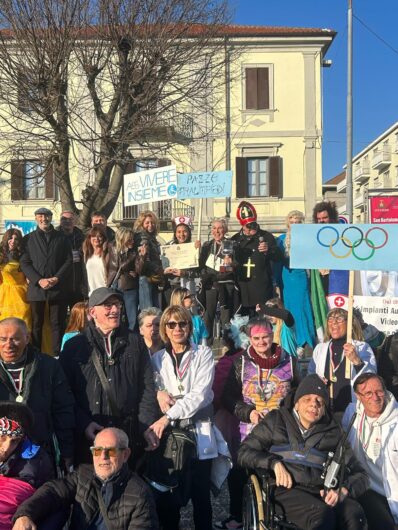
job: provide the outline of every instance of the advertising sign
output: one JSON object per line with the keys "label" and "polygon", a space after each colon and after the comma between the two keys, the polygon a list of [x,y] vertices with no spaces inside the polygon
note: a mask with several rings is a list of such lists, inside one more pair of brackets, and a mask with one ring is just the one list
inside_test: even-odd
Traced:
{"label": "advertising sign", "polygon": [[398,196],[377,196],[369,198],[369,206],[370,222],[373,223],[383,224],[388,223],[398,223]]}

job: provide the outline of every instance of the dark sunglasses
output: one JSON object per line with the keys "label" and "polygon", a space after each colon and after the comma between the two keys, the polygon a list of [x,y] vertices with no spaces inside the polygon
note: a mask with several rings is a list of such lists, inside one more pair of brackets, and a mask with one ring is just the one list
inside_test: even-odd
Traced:
{"label": "dark sunglasses", "polygon": [[166,325],[169,329],[173,330],[174,329],[178,326],[180,329],[184,329],[188,326],[188,322],[184,321],[174,322],[176,321],[170,321],[172,322],[167,322]]}
{"label": "dark sunglasses", "polygon": [[104,452],[106,457],[115,457],[119,454],[118,453],[124,450],[124,448],[112,447],[107,447],[109,448],[98,446],[93,446],[89,448],[93,456],[97,457],[101,456],[102,452]]}

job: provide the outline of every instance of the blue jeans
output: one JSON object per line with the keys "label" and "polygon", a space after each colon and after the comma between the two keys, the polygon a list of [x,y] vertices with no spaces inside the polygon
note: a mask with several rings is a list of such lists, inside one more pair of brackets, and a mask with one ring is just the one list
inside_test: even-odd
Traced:
{"label": "blue jeans", "polygon": [[145,276],[139,276],[139,305],[140,311],[153,306],[152,295],[153,287],[152,285]]}
{"label": "blue jeans", "polygon": [[134,330],[136,323],[138,304],[138,290],[136,289],[124,290],[123,293],[125,308],[130,330]]}

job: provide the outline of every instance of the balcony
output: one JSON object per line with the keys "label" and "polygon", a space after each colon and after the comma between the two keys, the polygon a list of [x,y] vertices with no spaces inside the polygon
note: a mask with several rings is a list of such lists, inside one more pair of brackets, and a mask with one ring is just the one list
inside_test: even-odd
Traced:
{"label": "balcony", "polygon": [[362,183],[367,181],[370,177],[370,169],[369,162],[367,161],[360,164],[361,165],[355,167],[353,173],[354,181],[358,183]]}
{"label": "balcony", "polygon": [[337,189],[336,187],[337,193],[342,193],[346,191],[347,183],[346,179],[345,177],[342,181],[337,184]]}
{"label": "balcony", "polygon": [[354,196],[353,203],[354,208],[363,210],[364,208],[364,199],[362,191],[361,193],[358,193]]}
{"label": "balcony", "polygon": [[162,231],[171,229],[171,220],[178,216],[189,216],[194,222],[195,212],[195,208],[182,201],[175,199],[169,199],[164,201],[128,206],[123,206],[122,202],[117,202],[113,215],[113,221],[117,223],[127,221],[131,222],[135,220],[142,211],[151,210],[158,218],[160,222]]}
{"label": "balcony", "polygon": [[173,111],[172,116],[165,116],[161,118],[157,118],[151,119],[148,123],[143,125],[142,131],[140,133],[143,138],[148,142],[160,142],[185,144],[191,142],[193,138],[193,118],[185,113]]}
{"label": "balcony", "polygon": [[391,148],[388,146],[384,146],[374,154],[372,161],[372,168],[376,170],[381,170],[387,167],[391,164]]}

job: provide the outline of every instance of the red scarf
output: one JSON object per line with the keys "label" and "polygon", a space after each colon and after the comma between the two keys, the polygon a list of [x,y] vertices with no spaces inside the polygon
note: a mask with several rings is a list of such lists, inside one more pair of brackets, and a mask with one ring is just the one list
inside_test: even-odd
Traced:
{"label": "red scarf", "polygon": [[249,355],[258,366],[262,369],[272,369],[276,367],[280,363],[281,353],[281,348],[278,344],[273,343],[271,347],[271,356],[266,358],[259,356],[254,350],[253,346],[249,346],[248,351],[247,349]]}

